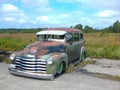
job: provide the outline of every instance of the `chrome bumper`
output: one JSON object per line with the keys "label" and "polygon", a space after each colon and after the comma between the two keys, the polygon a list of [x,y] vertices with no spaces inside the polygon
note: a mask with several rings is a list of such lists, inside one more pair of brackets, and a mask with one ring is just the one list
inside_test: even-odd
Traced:
{"label": "chrome bumper", "polygon": [[13,74],[27,77],[35,78],[44,79],[49,79],[51,80],[55,77],[51,74],[42,74],[33,72],[23,71],[17,70],[14,68],[8,67],[10,68],[8,68],[11,74]]}

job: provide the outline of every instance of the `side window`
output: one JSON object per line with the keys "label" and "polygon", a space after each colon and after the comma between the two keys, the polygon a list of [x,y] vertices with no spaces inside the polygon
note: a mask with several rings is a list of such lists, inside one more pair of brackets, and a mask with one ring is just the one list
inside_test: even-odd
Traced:
{"label": "side window", "polygon": [[60,36],[58,35],[54,35],[54,39],[60,39]]}
{"label": "side window", "polygon": [[74,41],[79,41],[79,33],[74,33]]}
{"label": "side window", "polygon": [[38,41],[42,41],[44,39],[43,35],[37,35],[37,39]]}
{"label": "side window", "polygon": [[80,33],[80,40],[83,40],[83,35],[84,34]]}
{"label": "side window", "polygon": [[69,42],[73,42],[73,34],[69,34],[71,33],[67,34],[66,35],[66,41]]}

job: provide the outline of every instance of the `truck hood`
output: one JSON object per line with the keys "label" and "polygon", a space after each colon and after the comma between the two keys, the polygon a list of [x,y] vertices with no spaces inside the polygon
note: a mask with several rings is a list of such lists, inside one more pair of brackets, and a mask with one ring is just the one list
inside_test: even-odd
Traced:
{"label": "truck hood", "polygon": [[[36,42],[27,46],[20,54],[23,55],[29,54],[34,55],[37,57],[40,56],[47,54],[58,52],[63,52],[64,50],[64,45],[62,43],[58,42],[51,42],[49,41],[39,42],[40,41]],[[20,56],[19,54],[18,56]]]}

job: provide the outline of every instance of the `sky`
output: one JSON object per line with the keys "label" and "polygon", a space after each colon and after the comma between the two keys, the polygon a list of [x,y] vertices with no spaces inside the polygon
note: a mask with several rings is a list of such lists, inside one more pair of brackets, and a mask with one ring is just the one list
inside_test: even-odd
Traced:
{"label": "sky", "polygon": [[120,22],[120,4],[119,6],[120,0],[0,0],[0,28],[40,28],[63,27],[67,27],[74,26],[77,24],[82,24],[83,26],[87,25],[92,27],[95,28],[103,28],[107,27],[111,25],[116,21],[119,20]]}

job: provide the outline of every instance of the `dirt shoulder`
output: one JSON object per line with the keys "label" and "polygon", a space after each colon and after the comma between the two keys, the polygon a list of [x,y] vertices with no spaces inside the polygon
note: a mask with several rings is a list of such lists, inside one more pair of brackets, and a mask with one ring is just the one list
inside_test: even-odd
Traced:
{"label": "dirt shoulder", "polygon": [[[115,60],[101,59],[92,59],[96,62],[93,64],[89,64],[82,68],[85,70],[92,73],[103,74],[111,75],[116,76],[120,76],[120,60]],[[88,60],[91,58],[86,59]]]}

